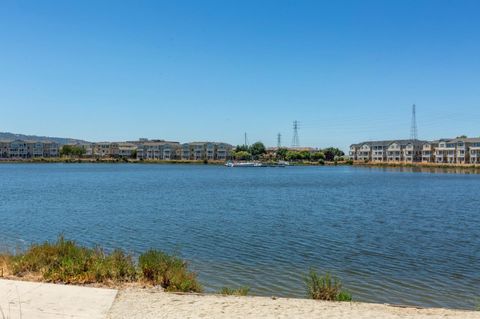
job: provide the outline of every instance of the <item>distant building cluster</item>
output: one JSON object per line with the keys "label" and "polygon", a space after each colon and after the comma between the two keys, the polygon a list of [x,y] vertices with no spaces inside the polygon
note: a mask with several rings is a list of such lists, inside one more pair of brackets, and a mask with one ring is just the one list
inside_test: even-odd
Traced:
{"label": "distant building cluster", "polygon": [[[135,158],[141,160],[173,160],[177,159],[186,160],[218,160],[223,161],[228,159],[233,148],[230,144],[218,142],[200,142],[182,143],[170,141],[141,139],[137,141],[119,142],[106,142],[75,144],[74,146],[84,148],[85,152],[83,156],[95,158]],[[7,159],[25,159],[47,157],[56,157],[60,156],[62,145],[54,142],[17,140],[12,141],[0,141],[0,158]]]}
{"label": "distant building cluster", "polygon": [[6,159],[10,158],[17,159],[15,158],[22,159],[32,158],[47,157],[58,157],[60,153],[60,147],[62,146],[55,142],[47,141],[16,140],[10,141],[0,141],[0,158]]}
{"label": "distant building cluster", "polygon": [[218,160],[222,161],[228,159],[233,146],[229,144],[220,142],[197,142],[183,143],[161,140],[154,140],[140,139],[139,141],[119,142],[103,142],[84,145],[86,149],[86,156],[97,157],[129,158],[134,157],[140,160],[173,160],[177,159],[186,160]]}
{"label": "distant building cluster", "polygon": [[349,154],[351,159],[359,161],[386,162],[401,162],[410,163],[417,162],[447,164],[480,164],[480,138],[457,138],[453,139],[442,139],[434,141],[406,140],[371,141],[351,145]]}

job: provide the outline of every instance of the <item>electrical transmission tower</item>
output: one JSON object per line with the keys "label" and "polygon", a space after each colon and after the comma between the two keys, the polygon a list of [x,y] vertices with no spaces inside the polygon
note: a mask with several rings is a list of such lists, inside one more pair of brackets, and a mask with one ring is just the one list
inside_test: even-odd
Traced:
{"label": "electrical transmission tower", "polygon": [[413,104],[412,109],[412,118],[411,122],[410,139],[414,141],[417,140],[418,140],[418,134],[416,118],[416,106],[417,105]]}
{"label": "electrical transmission tower", "polygon": [[299,136],[298,134],[299,124],[297,120],[296,119],[293,123],[293,134],[292,143],[292,147],[299,147],[300,145]]}
{"label": "electrical transmission tower", "polygon": [[277,148],[281,148],[281,133],[278,133],[277,136]]}

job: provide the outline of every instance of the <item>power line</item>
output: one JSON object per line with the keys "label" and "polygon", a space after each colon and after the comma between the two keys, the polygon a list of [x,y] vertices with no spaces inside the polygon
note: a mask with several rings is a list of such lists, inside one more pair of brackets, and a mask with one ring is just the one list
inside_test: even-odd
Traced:
{"label": "power line", "polygon": [[293,134],[292,143],[292,147],[298,147],[300,146],[299,135],[298,136],[299,123],[296,119],[293,123]]}
{"label": "power line", "polygon": [[412,115],[411,124],[410,135],[410,139],[414,141],[417,140],[418,140],[418,134],[416,118],[416,106],[414,103],[412,106]]}

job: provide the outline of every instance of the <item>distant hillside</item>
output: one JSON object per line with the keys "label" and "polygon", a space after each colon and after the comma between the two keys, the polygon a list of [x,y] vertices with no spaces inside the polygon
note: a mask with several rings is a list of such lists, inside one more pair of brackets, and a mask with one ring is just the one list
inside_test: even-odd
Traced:
{"label": "distant hillside", "polygon": [[81,140],[69,138],[53,137],[41,136],[31,135],[17,134],[6,132],[0,132],[0,140],[13,140],[18,139],[25,140],[46,141],[51,141],[56,142],[60,144],[65,144],[84,143],[88,143],[88,142]]}

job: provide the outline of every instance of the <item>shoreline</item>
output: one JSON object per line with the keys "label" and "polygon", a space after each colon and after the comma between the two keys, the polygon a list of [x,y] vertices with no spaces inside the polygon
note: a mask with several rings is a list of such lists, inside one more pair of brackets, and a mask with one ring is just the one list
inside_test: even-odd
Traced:
{"label": "shoreline", "polygon": [[0,278],[0,308],[8,318],[51,318],[78,317],[119,319],[117,318],[219,318],[263,318],[267,319],[284,318],[318,318],[339,319],[343,318],[364,319],[376,318],[389,319],[429,319],[440,318],[463,319],[480,319],[480,311],[440,308],[424,308],[412,306],[358,302],[340,302],[293,298],[250,296],[231,296],[216,294],[207,294],[166,292],[160,287],[146,287],[126,286],[115,288],[110,288],[10,280]]}
{"label": "shoreline", "polygon": [[[19,277],[8,276],[0,278],[0,286],[47,287],[49,291],[66,293],[84,291],[96,291],[115,292],[115,298],[107,302],[111,303],[106,314],[106,318],[157,318],[159,313],[163,313],[162,318],[186,318],[190,316],[210,318],[256,318],[260,316],[266,318],[377,318],[381,319],[414,318],[454,318],[462,319],[471,318],[480,319],[480,311],[470,309],[435,307],[424,307],[412,305],[355,301],[334,301],[316,300],[305,298],[249,295],[245,296],[226,295],[217,293],[167,292],[159,286],[146,285],[137,283],[126,283],[122,285],[84,284],[71,284],[48,282]],[[93,302],[106,305],[102,295],[94,296]],[[8,295],[10,304],[15,305],[18,295]],[[55,304],[56,300],[48,300],[47,308]],[[44,301],[47,296],[42,295],[39,299]],[[35,296],[29,296],[35,303]]]}

